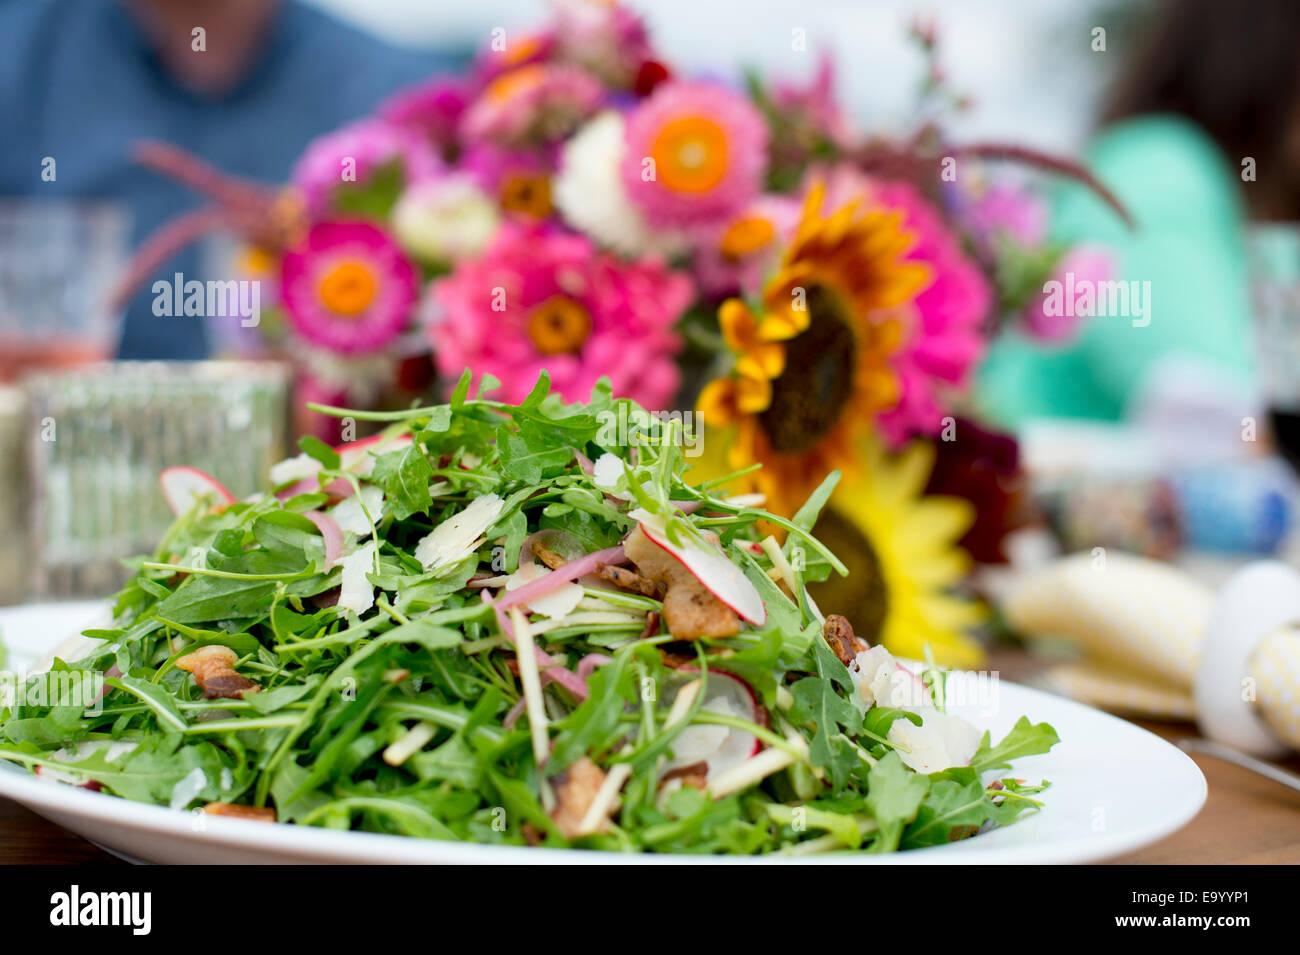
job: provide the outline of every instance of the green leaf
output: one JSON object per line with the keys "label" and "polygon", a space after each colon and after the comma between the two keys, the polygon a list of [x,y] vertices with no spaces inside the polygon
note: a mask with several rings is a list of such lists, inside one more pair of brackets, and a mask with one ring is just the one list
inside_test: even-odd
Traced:
{"label": "green leaf", "polygon": [[860,759],[849,743],[838,736],[841,726],[849,738],[856,736],[861,723],[861,715],[853,704],[836,693],[834,686],[827,680],[813,675],[800,680],[790,688],[794,703],[789,712],[792,720],[801,725],[811,721],[816,723],[816,730],[810,744],[809,755],[813,764],[827,769],[831,774],[834,788],[839,789],[846,783],[849,774],[859,765]]}
{"label": "green leaf", "polygon": [[465,639],[462,632],[453,628],[437,625],[421,617],[399,626],[385,633],[382,639],[387,643],[415,643],[431,650],[442,650],[459,645]]}
{"label": "green leaf", "polygon": [[866,805],[879,827],[879,835],[870,848],[875,852],[890,852],[897,848],[905,826],[916,819],[918,810],[930,789],[930,780],[925,776],[915,772],[906,766],[896,752],[890,751],[869,770]]}
{"label": "green leaf", "polygon": [[105,680],[108,685],[120,689],[138,698],[150,708],[163,726],[179,731],[183,730],[189,725],[176,704],[174,697],[163,687],[136,677],[123,675]]}
{"label": "green leaf", "polygon": [[840,479],[842,473],[837,470],[827,475],[818,487],[798,510],[792,518],[792,522],[804,531],[811,532],[823,508],[829,499]]}
{"label": "green leaf", "polygon": [[324,468],[332,470],[340,468],[340,457],[334,449],[316,437],[310,435],[306,435],[299,438],[298,445],[303,452],[321,463]]}
{"label": "green leaf", "polygon": [[432,468],[423,450],[417,443],[413,442],[403,450],[377,456],[371,480],[385,491],[386,498],[397,520],[403,520],[417,513],[427,513],[433,504],[429,489],[434,477]]}
{"label": "green leaf", "polygon": [[939,779],[932,784],[929,796],[918,809],[915,820],[904,832],[900,844],[902,848],[909,849],[942,844],[953,840],[954,835],[962,837],[971,834],[989,818],[989,803],[978,779],[963,784],[951,779]]}
{"label": "green leaf", "polygon": [[990,734],[986,731],[976,752],[970,761],[970,767],[978,773],[994,769],[1009,768],[1012,760],[1027,756],[1047,753],[1060,739],[1053,727],[1045,723],[1031,724],[1027,717],[1022,716],[1011,730],[996,746],[990,747]]}

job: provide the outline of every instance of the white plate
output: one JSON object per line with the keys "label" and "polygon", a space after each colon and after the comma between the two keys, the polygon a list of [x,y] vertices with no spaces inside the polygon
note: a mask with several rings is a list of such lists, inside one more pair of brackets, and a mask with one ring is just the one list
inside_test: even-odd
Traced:
{"label": "white plate", "polygon": [[[948,845],[885,856],[845,852],[801,860],[778,858],[744,859],[685,856],[635,856],[574,850],[489,846],[253,822],[171,810],[37,779],[19,766],[0,761],[0,794],[83,836],[124,855],[160,863],[285,863],[426,864],[787,862],[1013,864],[1088,862],[1130,851],[1161,839],[1193,819],[1206,799],[1206,781],[1195,763],[1178,749],[1137,726],[1075,702],[1026,687],[959,672],[949,680],[950,708],[999,738],[1022,716],[1054,726],[1062,740],[1049,754],[1016,760],[1014,775],[1033,780],[1048,778],[1053,784],[1040,798],[1045,807],[1011,826]],[[33,661],[95,614],[93,604],[0,609],[0,636]],[[11,670],[25,664],[16,652],[8,663]]]}

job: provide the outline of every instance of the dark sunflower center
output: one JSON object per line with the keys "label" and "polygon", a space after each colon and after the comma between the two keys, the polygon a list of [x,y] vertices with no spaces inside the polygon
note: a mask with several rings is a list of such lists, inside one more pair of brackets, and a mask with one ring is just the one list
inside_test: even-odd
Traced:
{"label": "dark sunflower center", "polygon": [[889,607],[888,594],[879,558],[870,541],[853,523],[831,510],[825,510],[814,529],[814,534],[842,560],[849,572],[845,578],[833,573],[826,581],[809,585],[810,593],[825,613],[838,613],[848,618],[857,636],[874,645],[882,634]]}
{"label": "dark sunflower center", "polygon": [[810,322],[806,330],[786,343],[786,369],[772,384],[773,391],[770,406],[760,414],[760,423],[773,448],[779,452],[796,453],[814,446],[834,427],[848,406],[853,390],[853,373],[856,366],[856,342],[849,323],[849,315],[836,293],[822,286],[815,285],[807,288],[806,301]]}

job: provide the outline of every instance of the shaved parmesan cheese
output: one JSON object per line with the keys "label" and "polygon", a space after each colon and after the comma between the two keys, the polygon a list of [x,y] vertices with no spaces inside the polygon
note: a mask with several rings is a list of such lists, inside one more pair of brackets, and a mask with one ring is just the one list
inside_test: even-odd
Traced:
{"label": "shaved parmesan cheese", "polygon": [[463,511],[444,521],[417,543],[414,555],[427,572],[457,564],[475,550],[489,527],[496,521],[505,503],[497,494],[490,493],[474,499]]}
{"label": "shaved parmesan cheese", "polygon": [[341,530],[355,534],[363,540],[372,535],[371,522],[378,523],[382,515],[383,491],[380,487],[373,485],[362,486],[360,495],[354,495],[342,501],[329,512]]}
{"label": "shaved parmesan cheese", "polygon": [[924,723],[918,727],[909,720],[900,718],[894,721],[887,735],[887,739],[900,747],[897,752],[904,764],[922,774],[928,774],[959,766],[967,766],[979,745],[982,733],[961,717],[943,713],[933,708],[924,708],[913,712],[920,712]]}
{"label": "shaved parmesan cheese", "polygon": [[365,576],[374,569],[376,546],[374,542],[370,542],[341,559],[342,573],[342,582],[341,591],[337,606],[360,615],[374,606],[374,587]]}
{"label": "shaved parmesan cheese", "polygon": [[311,477],[321,471],[323,466],[321,462],[304,453],[278,462],[270,467],[270,477],[272,484],[277,486]]}
{"label": "shaved parmesan cheese", "polygon": [[592,479],[594,484],[606,492],[613,493],[619,481],[625,475],[626,470],[624,461],[615,454],[607,452],[598,457],[594,463],[592,473]]}

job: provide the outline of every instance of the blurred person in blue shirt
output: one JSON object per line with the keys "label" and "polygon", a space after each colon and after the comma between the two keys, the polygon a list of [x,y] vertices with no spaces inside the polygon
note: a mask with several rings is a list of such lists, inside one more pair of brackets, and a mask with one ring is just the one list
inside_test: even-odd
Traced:
{"label": "blurred person in blue shirt", "polygon": [[[139,139],[161,140],[186,149],[227,173],[272,183],[285,182],[297,157],[312,138],[367,113],[396,88],[468,63],[468,53],[433,54],[395,48],[292,0],[0,0],[0,118],[7,132],[0,144],[0,196],[112,199],[126,204],[132,215],[136,244],[165,222],[202,203],[200,196],[132,162],[131,145]],[[202,322],[154,316],[148,282],[127,308],[119,352],[121,358],[202,358],[208,353]],[[169,277],[175,272],[202,279],[199,250],[191,248],[173,257],[159,273]],[[46,157],[56,160],[53,182],[42,178]]]}

